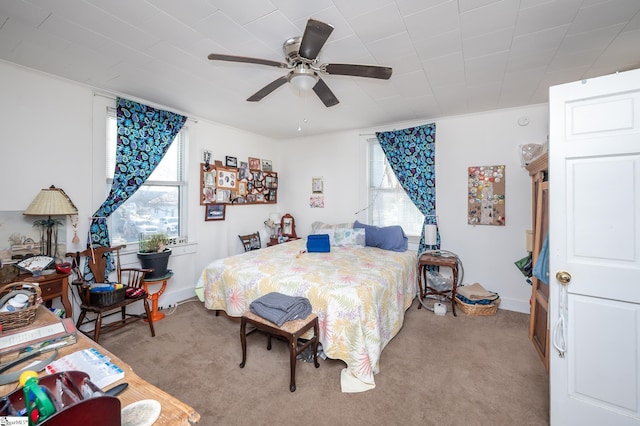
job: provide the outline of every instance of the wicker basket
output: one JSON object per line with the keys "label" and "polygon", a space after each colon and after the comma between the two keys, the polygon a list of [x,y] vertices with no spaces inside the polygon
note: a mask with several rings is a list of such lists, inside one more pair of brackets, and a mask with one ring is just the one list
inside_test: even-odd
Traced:
{"label": "wicker basket", "polygon": [[3,331],[10,330],[29,325],[34,321],[38,307],[42,302],[40,285],[36,283],[22,282],[16,282],[5,285],[0,291],[0,295],[3,300],[3,306],[10,297],[10,293],[17,290],[27,291],[29,296],[28,306],[19,310],[11,312],[0,312],[0,322]]}
{"label": "wicker basket", "polygon": [[486,305],[480,304],[468,304],[462,301],[456,296],[455,300],[457,307],[467,315],[472,316],[492,316],[496,314],[500,303],[500,299],[499,298],[494,301],[490,304]]}
{"label": "wicker basket", "polygon": [[125,287],[123,286],[122,288],[116,289],[112,291],[104,292],[90,292],[90,299],[91,305],[100,307],[104,307],[112,305],[121,302],[125,299]]}

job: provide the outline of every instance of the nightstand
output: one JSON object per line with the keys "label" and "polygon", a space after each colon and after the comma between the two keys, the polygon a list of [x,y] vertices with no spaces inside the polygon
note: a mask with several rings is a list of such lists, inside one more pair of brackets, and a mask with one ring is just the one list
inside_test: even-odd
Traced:
{"label": "nightstand", "polygon": [[68,292],[69,284],[68,280],[69,274],[60,273],[54,272],[56,273],[38,276],[33,276],[30,274],[23,274],[19,275],[15,282],[34,282],[39,284],[41,291],[41,296],[47,307],[51,307],[51,303],[53,299],[60,297],[65,310],[65,317],[72,317],[72,307],[69,299]]}
{"label": "nightstand", "polygon": [[287,240],[280,242],[279,243],[277,238],[271,238],[269,242],[267,243],[267,247],[270,247],[276,245],[285,243],[291,241],[297,240],[300,238],[288,238]]}
{"label": "nightstand", "polygon": [[[418,263],[418,280],[421,300],[430,295],[442,296],[451,302],[451,308],[454,316],[456,316],[455,305],[455,298],[457,289],[458,273],[458,259],[456,256],[440,254],[436,254],[436,252],[423,253],[419,258]],[[428,286],[427,273],[427,266],[449,267],[452,271],[452,288],[444,291],[439,291]],[[419,304],[418,309],[422,308],[422,304]]]}

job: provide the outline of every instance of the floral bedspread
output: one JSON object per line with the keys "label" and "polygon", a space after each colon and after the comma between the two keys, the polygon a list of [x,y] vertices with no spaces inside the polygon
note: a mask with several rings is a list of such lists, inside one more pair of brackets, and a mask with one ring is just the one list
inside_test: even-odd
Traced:
{"label": "floral bedspread", "polygon": [[[415,252],[409,251],[401,253],[374,248],[332,247],[330,253],[301,253],[306,247],[306,239],[298,240],[213,261],[203,271],[196,287],[204,287],[204,303],[206,308],[226,311],[229,316],[240,316],[249,309],[249,304],[258,297],[273,291],[293,296],[307,297],[319,319],[319,337],[324,353],[330,358],[343,360],[348,365],[342,376],[342,391],[360,391],[375,388],[374,375],[378,373],[381,352],[402,327],[405,313],[417,292],[417,257]],[[345,372],[357,385],[345,385]]]}

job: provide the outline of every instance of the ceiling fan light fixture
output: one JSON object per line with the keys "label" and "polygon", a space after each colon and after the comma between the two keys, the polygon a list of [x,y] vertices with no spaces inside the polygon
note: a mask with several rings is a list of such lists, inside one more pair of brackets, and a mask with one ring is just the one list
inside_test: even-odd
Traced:
{"label": "ceiling fan light fixture", "polygon": [[291,84],[296,90],[301,91],[308,91],[312,89],[316,85],[317,81],[317,76],[310,74],[294,74],[289,80]]}

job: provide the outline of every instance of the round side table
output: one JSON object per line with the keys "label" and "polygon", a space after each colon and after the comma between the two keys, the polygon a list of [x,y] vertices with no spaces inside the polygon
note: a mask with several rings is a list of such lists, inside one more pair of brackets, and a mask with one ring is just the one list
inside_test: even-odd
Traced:
{"label": "round side table", "polygon": [[[173,276],[173,272],[169,270],[166,275],[143,281],[143,285],[144,289],[147,294],[147,298],[152,301],[151,320],[154,322],[158,321],[164,318],[165,314],[158,311],[158,301],[159,297],[163,294],[166,288],[168,280]],[[155,284],[161,284],[160,290],[154,293],[151,293],[148,288],[148,285],[153,285]]]}

